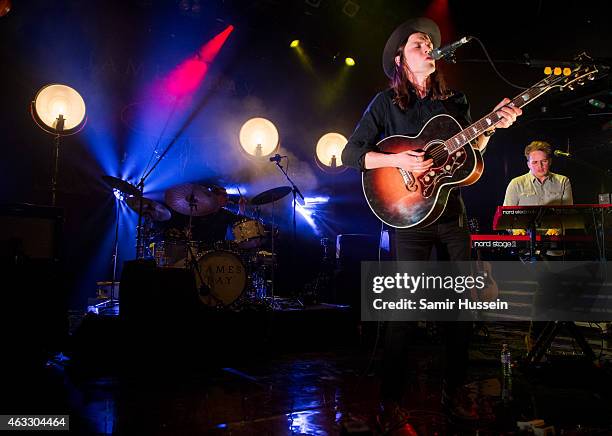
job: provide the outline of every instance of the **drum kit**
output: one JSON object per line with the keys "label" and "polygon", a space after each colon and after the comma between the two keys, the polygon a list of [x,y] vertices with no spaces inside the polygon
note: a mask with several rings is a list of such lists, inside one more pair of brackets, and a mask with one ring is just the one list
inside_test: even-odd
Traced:
{"label": "drum kit", "polygon": [[[232,240],[222,240],[211,243],[194,240],[194,223],[198,218],[208,216],[219,212],[223,204],[218,195],[227,195],[225,189],[214,185],[187,183],[169,188],[164,194],[165,205],[151,199],[141,197],[139,190],[128,182],[109,176],[104,176],[104,182],[127,195],[126,203],[131,209],[142,214],[143,222],[142,232],[145,243],[145,258],[154,259],[159,268],[185,268],[193,273],[201,301],[207,306],[240,308],[244,304],[259,304],[274,308],[275,304],[274,289],[274,271],[277,265],[274,245],[277,233],[272,212],[272,226],[266,225],[259,217],[259,206],[274,204],[292,191],[292,187],[284,186],[270,189],[258,194],[247,203],[257,208],[255,217],[240,215],[231,226]],[[166,232],[163,238],[154,235],[155,224],[172,219],[172,211],[189,218],[185,231]]]}

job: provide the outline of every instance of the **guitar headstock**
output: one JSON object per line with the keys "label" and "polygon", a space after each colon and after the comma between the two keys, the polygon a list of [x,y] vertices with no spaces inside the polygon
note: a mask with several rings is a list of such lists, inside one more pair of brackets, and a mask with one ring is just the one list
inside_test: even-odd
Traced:
{"label": "guitar headstock", "polygon": [[538,86],[545,88],[547,90],[557,87],[561,90],[567,89],[572,90],[577,86],[581,86],[585,84],[587,80],[590,81],[594,80],[599,70],[598,66],[594,64],[592,58],[583,52],[575,58],[572,64],[563,68],[559,67],[552,68],[546,67],[552,70],[547,77],[538,83]]}

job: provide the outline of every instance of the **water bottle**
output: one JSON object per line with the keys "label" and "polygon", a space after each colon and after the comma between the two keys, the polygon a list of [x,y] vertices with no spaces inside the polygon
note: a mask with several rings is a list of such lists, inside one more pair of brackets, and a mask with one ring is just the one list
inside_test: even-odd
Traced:
{"label": "water bottle", "polygon": [[502,383],[501,398],[504,405],[508,405],[512,400],[512,377],[510,376],[504,376],[503,379]]}
{"label": "water bottle", "polygon": [[507,344],[503,344],[502,350],[500,355],[500,359],[502,368],[502,373],[504,377],[510,376],[512,372],[511,365],[511,354]]}

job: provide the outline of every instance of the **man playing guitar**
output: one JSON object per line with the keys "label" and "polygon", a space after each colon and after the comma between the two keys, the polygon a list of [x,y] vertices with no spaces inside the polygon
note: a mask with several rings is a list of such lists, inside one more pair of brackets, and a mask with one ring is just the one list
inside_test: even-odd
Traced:
{"label": "man playing guitar", "polygon": [[[425,173],[432,167],[433,161],[423,152],[413,150],[392,154],[380,153],[376,145],[380,139],[394,135],[416,135],[432,117],[441,114],[451,115],[465,125],[471,124],[468,100],[465,95],[447,88],[430,52],[441,44],[440,28],[431,20],[426,18],[415,18],[402,23],[389,37],[383,53],[383,68],[390,81],[390,88],[377,94],[369,105],[350,138],[342,154],[342,162],[362,171],[393,166],[409,173]],[[439,258],[454,261],[470,260],[470,240],[465,218],[465,208],[457,189],[451,191],[444,212],[437,221],[423,228],[397,228],[395,234],[397,260],[430,260],[434,245]],[[382,390],[383,408],[382,421],[395,421],[401,413],[400,401],[406,385],[405,365],[407,361],[408,325],[391,322],[387,327],[384,353]],[[445,387],[444,396],[450,412],[459,418],[474,420],[479,416],[471,405],[466,405],[461,390],[466,375],[471,324],[458,322],[447,328]],[[501,119],[476,140],[475,147],[483,151],[495,128],[508,128],[522,112],[518,107],[508,106],[510,100],[505,98],[493,109]]]}

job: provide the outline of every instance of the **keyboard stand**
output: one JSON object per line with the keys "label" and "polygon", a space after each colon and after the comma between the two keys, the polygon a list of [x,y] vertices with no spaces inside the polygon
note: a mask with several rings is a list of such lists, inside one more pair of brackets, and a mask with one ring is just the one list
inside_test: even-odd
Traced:
{"label": "keyboard stand", "polygon": [[537,339],[535,344],[524,359],[523,364],[526,368],[532,366],[540,362],[542,358],[551,345],[553,340],[564,327],[568,332],[576,341],[576,342],[583,351],[585,360],[593,363],[596,359],[595,354],[576,324],[571,321],[548,321],[543,330]]}

